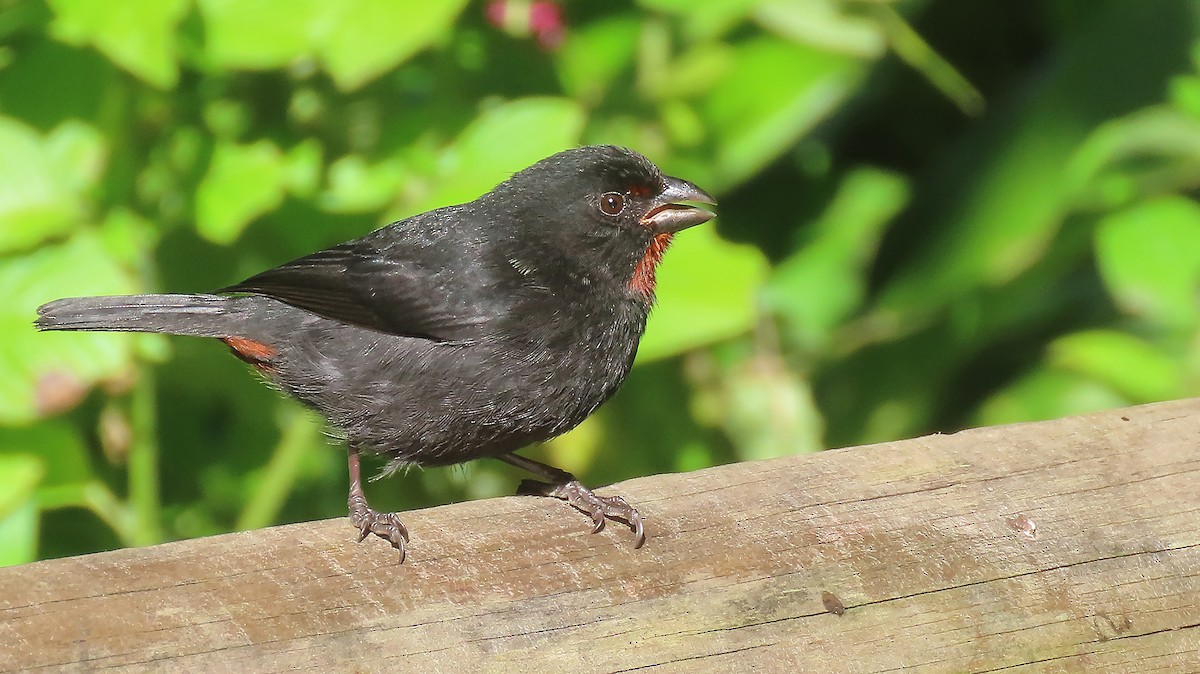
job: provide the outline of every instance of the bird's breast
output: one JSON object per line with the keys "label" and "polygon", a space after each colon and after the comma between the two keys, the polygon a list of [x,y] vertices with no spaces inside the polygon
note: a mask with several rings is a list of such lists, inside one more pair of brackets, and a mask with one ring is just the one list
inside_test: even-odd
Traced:
{"label": "bird's breast", "polygon": [[502,347],[512,368],[519,371],[541,395],[558,401],[552,408],[563,410],[564,423],[573,426],[611,396],[623,382],[631,367],[646,321],[646,310],[638,303],[623,299],[608,303],[589,302],[567,303],[565,308],[537,317],[528,317]]}

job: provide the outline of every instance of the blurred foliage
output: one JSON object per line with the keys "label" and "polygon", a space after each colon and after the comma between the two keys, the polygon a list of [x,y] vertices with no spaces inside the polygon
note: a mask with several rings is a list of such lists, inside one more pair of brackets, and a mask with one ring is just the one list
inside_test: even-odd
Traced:
{"label": "blurred foliage", "polygon": [[[325,0],[0,0],[0,472],[0,564],[344,514],[344,457],[309,413],[260,385],[217,342],[155,336],[33,332],[36,306],[60,296],[215,288],[414,212],[473,198],[514,171],[554,151],[584,143],[627,144],[719,196],[721,219],[678,238],[661,271],[659,300],[634,373],[618,397],[577,430],[532,452],[596,482],[722,463],[1200,394],[1200,18],[1190,1],[1053,0],[1017,6],[1003,0],[646,0],[620,2]],[[368,487],[376,507],[401,509],[512,492],[515,474],[484,461],[460,469],[419,471]]]}

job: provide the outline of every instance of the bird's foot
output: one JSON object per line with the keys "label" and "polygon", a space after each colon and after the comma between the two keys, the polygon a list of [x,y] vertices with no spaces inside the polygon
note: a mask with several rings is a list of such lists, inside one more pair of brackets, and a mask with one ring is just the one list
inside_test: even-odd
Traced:
{"label": "bird's foot", "polygon": [[349,517],[352,523],[359,531],[359,543],[373,534],[389,542],[400,554],[399,564],[404,562],[409,535],[407,530],[396,513],[380,513],[371,508],[360,490],[357,494],[352,491],[348,500],[349,510]]}
{"label": "bird's foot", "polygon": [[559,483],[542,482],[528,479],[521,482],[517,493],[548,496],[562,499],[578,510],[591,517],[594,525],[592,533],[597,533],[604,529],[607,518],[627,524],[635,535],[635,549],[642,547],[646,540],[642,518],[637,510],[620,496],[599,496],[575,479]]}

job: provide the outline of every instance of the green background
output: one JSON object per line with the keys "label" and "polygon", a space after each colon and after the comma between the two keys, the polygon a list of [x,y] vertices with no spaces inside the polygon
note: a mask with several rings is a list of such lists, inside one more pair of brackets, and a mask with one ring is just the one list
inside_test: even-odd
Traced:
{"label": "green background", "polygon": [[[621,394],[578,430],[529,452],[599,484],[636,476],[1200,394],[1200,33],[1196,2],[949,0],[655,0],[564,3],[545,21],[546,3],[371,0],[0,0],[0,564],[345,514],[344,455],[310,414],[268,390],[215,340],[32,331],[36,306],[60,296],[211,289],[415,212],[474,198],[514,171],[557,150],[586,143],[626,144],[718,196],[720,219],[679,236],[660,269],[659,301],[635,368]],[[367,487],[376,508],[400,509],[511,493],[520,475],[506,466],[486,461],[452,469],[417,470]]]}

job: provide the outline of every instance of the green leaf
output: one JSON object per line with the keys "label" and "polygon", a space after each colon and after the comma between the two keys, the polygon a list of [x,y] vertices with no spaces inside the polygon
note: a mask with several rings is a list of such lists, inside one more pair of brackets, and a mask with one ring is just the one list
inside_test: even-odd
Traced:
{"label": "green leaf", "polygon": [[1193,75],[1181,75],[1172,79],[1170,83],[1170,98],[1174,107],[1193,118],[1200,119],[1200,78]]}
{"label": "green leaf", "polygon": [[896,175],[873,169],[860,169],[847,176],[827,209],[810,228],[812,241],[779,265],[763,289],[763,298],[767,306],[780,315],[792,341],[816,352],[826,346],[835,329],[859,308],[865,296],[870,264],[884,228],[908,201],[908,189],[904,179]]}
{"label": "green leaf", "polygon": [[559,98],[525,98],[502,104],[481,113],[444,152],[441,165],[443,171],[436,182],[440,186],[411,207],[413,212],[472,200],[523,168],[556,152],[576,146],[586,120],[582,109],[576,102]]}
{"label": "green leaf", "polygon": [[347,0],[339,2],[323,2],[316,0],[198,0],[206,29],[205,54],[219,67],[265,69],[284,67],[304,57],[319,59],[340,89],[350,92],[393,68],[446,34],[466,4],[466,0],[450,0],[422,3],[387,0]]}
{"label": "green leaf", "polygon": [[22,454],[0,454],[0,566],[4,566],[29,562],[36,559],[38,535],[38,510],[34,495],[34,491],[41,479],[45,466],[38,457]]}
{"label": "green leaf", "polygon": [[679,354],[692,349],[746,333],[752,328],[757,317],[755,293],[767,273],[767,260],[756,247],[727,242],[719,238],[712,226],[703,226],[681,233],[668,251],[657,272],[657,304],[652,313],[638,352],[638,362],[646,362]]}
{"label": "green leaf", "polygon": [[7,517],[31,499],[45,472],[45,467],[42,459],[34,455],[18,453],[0,453],[0,519]]}
{"label": "green leaf", "polygon": [[1046,420],[1126,406],[1131,402],[1102,384],[1084,375],[1053,370],[1038,370],[1024,377],[993,396],[982,405],[978,414],[972,425],[988,426],[1020,422]]}
{"label": "green leaf", "polygon": [[639,0],[638,4],[646,8],[676,15],[683,20],[685,32],[694,39],[714,38],[732,29],[746,19],[755,5],[763,0]]}
{"label": "green leaf", "polygon": [[233,140],[243,136],[246,132],[250,121],[250,111],[247,105],[242,101],[225,98],[219,98],[206,103],[203,108],[203,116],[206,127],[217,140]]}
{"label": "green leaf", "polygon": [[236,240],[252,219],[278,207],[282,201],[286,185],[285,163],[280,149],[268,140],[261,140],[251,145],[241,145],[230,142],[220,142],[216,145],[209,169],[197,188],[196,199],[196,223],[198,231],[206,238],[217,243],[228,244]]}
{"label": "green leaf", "polygon": [[99,231],[106,252],[111,256],[113,261],[132,269],[144,264],[147,251],[152,250],[157,241],[158,231],[153,223],[134,212],[125,208],[118,207],[111,211],[100,225]]}
{"label": "green leaf", "polygon": [[1182,2],[1162,3],[1159,11],[1149,12],[1134,4],[1114,3],[1097,10],[1087,29],[1062,45],[1062,54],[1050,59],[1025,91],[1009,105],[997,106],[948,153],[937,173],[924,181],[937,188],[937,197],[914,205],[913,217],[922,223],[923,240],[913,243],[903,265],[880,292],[877,311],[869,320],[882,328],[879,335],[908,333],[933,320],[949,305],[983,289],[1010,283],[1052,253],[1064,218],[1074,204],[1076,187],[1063,175],[1076,150],[1098,126],[1160,99],[1167,78],[1176,73],[1192,32],[1180,22],[1193,11]]}
{"label": "green leaf", "polygon": [[865,65],[856,59],[777,39],[759,38],[739,46],[728,74],[706,97],[703,115],[717,141],[720,186],[740,182],[764,167],[831,112],[847,98],[865,71]]}
{"label": "green leaf", "polygon": [[66,123],[43,141],[35,131],[20,122],[0,116],[0,194],[0,253],[27,248],[43,240],[66,232],[82,218],[85,208],[79,192],[91,186],[96,178],[104,149],[94,131],[78,122]]}
{"label": "green leaf", "polygon": [[47,0],[55,15],[52,33],[61,40],[72,45],[93,45],[115,63],[148,82],[163,89],[172,88],[178,79],[176,29],[189,7],[189,0],[123,0],[111,3],[88,0]]}
{"label": "green leaf", "polygon": [[887,48],[887,37],[879,24],[850,9],[849,4],[840,0],[807,0],[803,2],[788,0],[762,0],[756,4],[753,14],[755,19],[764,29],[794,40],[834,52],[862,57],[875,58],[881,57]]}
{"label": "green leaf", "polygon": [[680,147],[695,147],[703,141],[706,131],[703,123],[690,105],[680,100],[664,102],[660,108],[660,115],[662,126],[674,144]]}
{"label": "green leaf", "polygon": [[813,398],[810,381],[789,366],[779,355],[767,349],[751,351],[746,342],[734,342],[695,356],[691,363],[700,363],[688,368],[692,373],[693,395],[690,407],[693,415],[699,423],[722,428],[733,445],[739,460],[760,460],[822,450],[823,419]]}
{"label": "green leaf", "polygon": [[1187,198],[1171,196],[1143,203],[1104,218],[1098,226],[1095,241],[1097,261],[1101,274],[1116,302],[1124,311],[1164,325],[1187,328],[1200,325],[1200,205]]}
{"label": "green leaf", "polygon": [[556,62],[563,89],[574,98],[593,103],[601,99],[615,79],[623,72],[627,72],[636,52],[640,22],[635,18],[624,14],[585,24],[567,33],[566,39],[558,51]]}
{"label": "green leaf", "polygon": [[638,88],[647,99],[661,101],[699,96],[707,93],[733,69],[737,51],[719,42],[707,42],[696,45],[672,60],[650,68],[643,67]]}
{"label": "green leaf", "polygon": [[436,2],[396,2],[392,0],[346,0],[329,4],[330,9],[336,8],[328,33],[323,36],[321,53],[326,67],[341,90],[351,91],[396,66],[447,33],[466,4],[466,0],[440,0]]}
{"label": "green leaf", "polygon": [[[35,561],[37,557],[39,526],[39,511],[35,500],[31,498],[24,501],[6,516],[0,516],[0,566],[16,565]],[[0,488],[7,488],[2,473],[6,468],[0,465]]]}
{"label": "green leaf", "polygon": [[1166,107],[1151,107],[1102,125],[1079,147],[1066,166],[1065,176],[1075,192],[1074,199],[1084,206],[1116,207],[1145,194],[1154,194],[1169,190],[1173,183],[1180,189],[1188,189],[1194,182],[1195,167],[1200,163],[1200,120]]}
{"label": "green leaf", "polygon": [[[0,459],[15,455],[33,458],[39,460],[39,487],[54,487],[72,484],[85,484],[94,477],[86,446],[79,430],[72,424],[62,420],[54,420],[34,425],[14,428],[0,427]],[[4,509],[0,505],[0,516]],[[4,493],[0,492],[1,501]]]}
{"label": "green leaf", "polygon": [[286,185],[289,192],[304,199],[310,199],[316,192],[319,186],[324,163],[323,147],[315,140],[309,139],[300,142],[287,152],[285,159],[285,165]]}
{"label": "green leaf", "polygon": [[1076,333],[1060,338],[1051,345],[1049,363],[1061,369],[1075,372],[1100,382],[1132,402],[1141,403],[1168,399],[1183,396],[1182,373],[1179,360],[1147,342],[1129,334],[1108,330],[1095,330]]}
{"label": "green leaf", "polygon": [[331,3],[320,0],[197,0],[199,11],[204,20],[205,54],[214,66],[221,68],[246,69],[269,69],[287,66],[300,57],[311,54],[326,18]]}
{"label": "green leaf", "polygon": [[407,172],[399,161],[391,159],[371,165],[362,155],[352,154],[337,159],[329,168],[329,188],[320,196],[320,204],[323,209],[332,212],[350,213],[357,212],[374,212],[388,205],[394,200]]}
{"label": "green leaf", "polygon": [[93,127],[77,120],[70,120],[56,127],[46,138],[45,145],[46,154],[60,180],[75,194],[80,194],[90,189],[100,181],[106,168],[108,151],[104,137]]}
{"label": "green leaf", "polygon": [[63,244],[43,247],[25,256],[0,258],[0,286],[6,291],[6,301],[0,305],[0,331],[5,337],[0,343],[0,424],[21,424],[72,407],[94,382],[127,373],[133,362],[135,337],[128,334],[96,333],[37,333],[32,324],[39,304],[61,297],[137,292],[138,286],[132,275],[111,258],[100,236],[90,230],[83,230]]}

